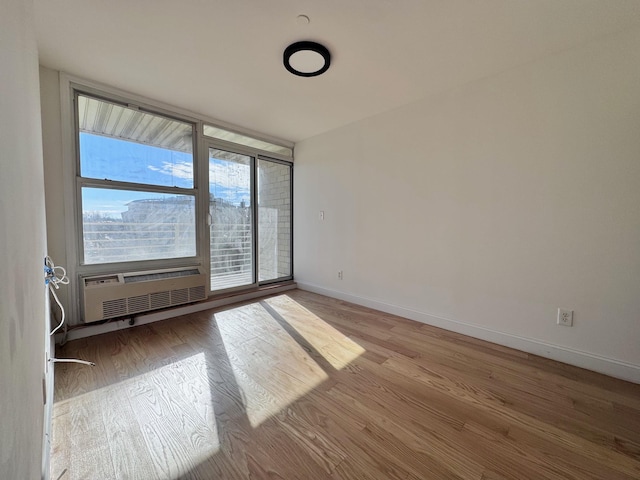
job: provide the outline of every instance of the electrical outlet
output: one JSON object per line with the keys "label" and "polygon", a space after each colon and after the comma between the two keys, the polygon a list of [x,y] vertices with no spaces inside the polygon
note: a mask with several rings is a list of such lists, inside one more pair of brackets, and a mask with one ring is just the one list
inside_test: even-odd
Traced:
{"label": "electrical outlet", "polygon": [[573,324],[573,311],[568,309],[558,308],[557,324],[559,325],[566,326],[572,326]]}
{"label": "electrical outlet", "polygon": [[339,270],[341,271],[338,271],[338,279],[342,280],[343,278],[343,271]]}

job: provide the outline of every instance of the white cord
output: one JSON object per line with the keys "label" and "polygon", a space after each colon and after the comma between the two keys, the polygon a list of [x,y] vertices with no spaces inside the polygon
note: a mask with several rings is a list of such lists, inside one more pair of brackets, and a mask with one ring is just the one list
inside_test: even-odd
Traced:
{"label": "white cord", "polygon": [[90,366],[94,366],[97,365],[93,362],[78,359],[74,359],[60,358],[62,359],[54,358],[49,358],[49,362],[56,363],[77,363],[86,365]]}
{"label": "white cord", "polygon": [[[65,285],[69,284],[69,280],[66,274],[66,270],[60,266],[56,266],[50,257],[46,255],[45,260],[45,283],[49,289],[61,311],[62,318],[59,324],[50,332],[50,336],[52,336],[64,325],[65,319],[65,310],[56,293],[55,290],[59,289],[59,285]],[[77,359],[67,359],[49,358],[48,361],[54,363],[77,363],[91,366],[95,366],[94,362]],[[65,338],[66,336],[66,324],[65,326]]]}
{"label": "white cord", "polygon": [[69,284],[69,280],[66,274],[64,267],[56,266],[50,257],[46,255],[45,260],[45,284],[48,285],[49,289],[53,296],[61,311],[61,320],[57,327],[50,332],[51,336],[55,334],[63,325],[65,321],[65,311],[54,289],[59,289],[60,284],[65,285]]}
{"label": "white cord", "polygon": [[64,324],[63,328],[62,337],[60,340],[59,344],[60,346],[64,346],[66,344],[67,340],[68,329],[67,324]]}
{"label": "white cord", "polygon": [[67,276],[65,268],[60,266],[56,266],[50,257],[46,255],[45,260],[45,282],[54,284],[55,288],[58,289],[60,283],[65,285],[69,284],[69,280]]}
{"label": "white cord", "polygon": [[50,336],[52,336],[63,326],[65,319],[65,311],[55,291],[51,286],[51,282],[49,285],[49,289],[53,296],[61,311],[61,315],[62,315],[60,323],[50,332]]}
{"label": "white cord", "polygon": [[[59,285],[68,285],[69,283],[65,268],[60,266],[56,266],[53,261],[49,256],[45,256],[45,282],[54,298],[61,311],[61,315],[62,317],[60,323],[50,332],[50,336],[52,336],[64,325],[65,329],[64,330],[65,334],[63,340],[63,345],[66,339],[65,310],[56,293],[55,290],[59,289]],[[95,366],[94,362],[77,359],[67,359],[49,358],[48,361],[54,363],[77,363],[91,366]]]}

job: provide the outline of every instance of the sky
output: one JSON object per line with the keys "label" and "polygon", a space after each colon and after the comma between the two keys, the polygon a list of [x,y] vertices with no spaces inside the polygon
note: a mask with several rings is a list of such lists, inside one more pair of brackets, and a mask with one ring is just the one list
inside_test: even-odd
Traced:
{"label": "sky", "polygon": [[[147,184],[169,187],[193,188],[193,159],[191,154],[87,133],[80,133],[81,176],[91,178]],[[238,205],[244,200],[248,205],[250,197],[250,166],[215,158],[209,158],[209,190],[216,197]],[[126,204],[134,200],[168,197],[173,195],[109,189],[83,188],[82,196],[83,212],[99,212],[106,216],[121,219],[120,214],[128,209]]]}

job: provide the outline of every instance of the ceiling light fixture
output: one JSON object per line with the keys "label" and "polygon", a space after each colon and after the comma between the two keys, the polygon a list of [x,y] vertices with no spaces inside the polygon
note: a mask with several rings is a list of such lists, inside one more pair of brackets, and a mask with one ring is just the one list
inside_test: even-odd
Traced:
{"label": "ceiling light fixture", "polygon": [[290,45],[284,50],[283,61],[285,68],[290,72],[295,75],[303,77],[312,77],[320,75],[328,70],[330,65],[331,57],[330,53],[327,48],[318,43],[310,41],[300,41]]}

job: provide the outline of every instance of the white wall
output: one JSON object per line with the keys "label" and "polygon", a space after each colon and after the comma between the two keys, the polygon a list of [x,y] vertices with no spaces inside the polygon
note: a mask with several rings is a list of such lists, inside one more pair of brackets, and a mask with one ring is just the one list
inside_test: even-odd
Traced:
{"label": "white wall", "polygon": [[[601,40],[356,123],[296,144],[294,232],[296,281],[305,288],[368,305],[430,323],[640,382],[640,29]],[[574,328],[555,325],[558,306],[575,310]],[[337,279],[337,270],[344,270],[344,280]],[[325,211],[325,221],[319,221],[318,211]]]}
{"label": "white wall", "polygon": [[[40,66],[39,72],[40,82],[42,129],[45,183],[47,236],[49,255],[56,265],[65,267],[69,265],[67,258],[66,242],[71,241],[72,235],[67,239],[65,219],[65,199],[63,167],[60,91],[59,71]],[[71,286],[61,285],[57,293],[59,298],[69,313],[73,312],[69,304],[69,291]],[[55,308],[53,313],[58,314]]]}
{"label": "white wall", "polygon": [[42,382],[44,377],[46,332],[43,260],[46,253],[42,152],[39,95],[38,62],[33,23],[33,7],[30,0],[2,0],[0,23],[0,222],[0,262],[3,280],[0,294],[0,477],[8,479],[40,479],[41,473],[44,407]]}

